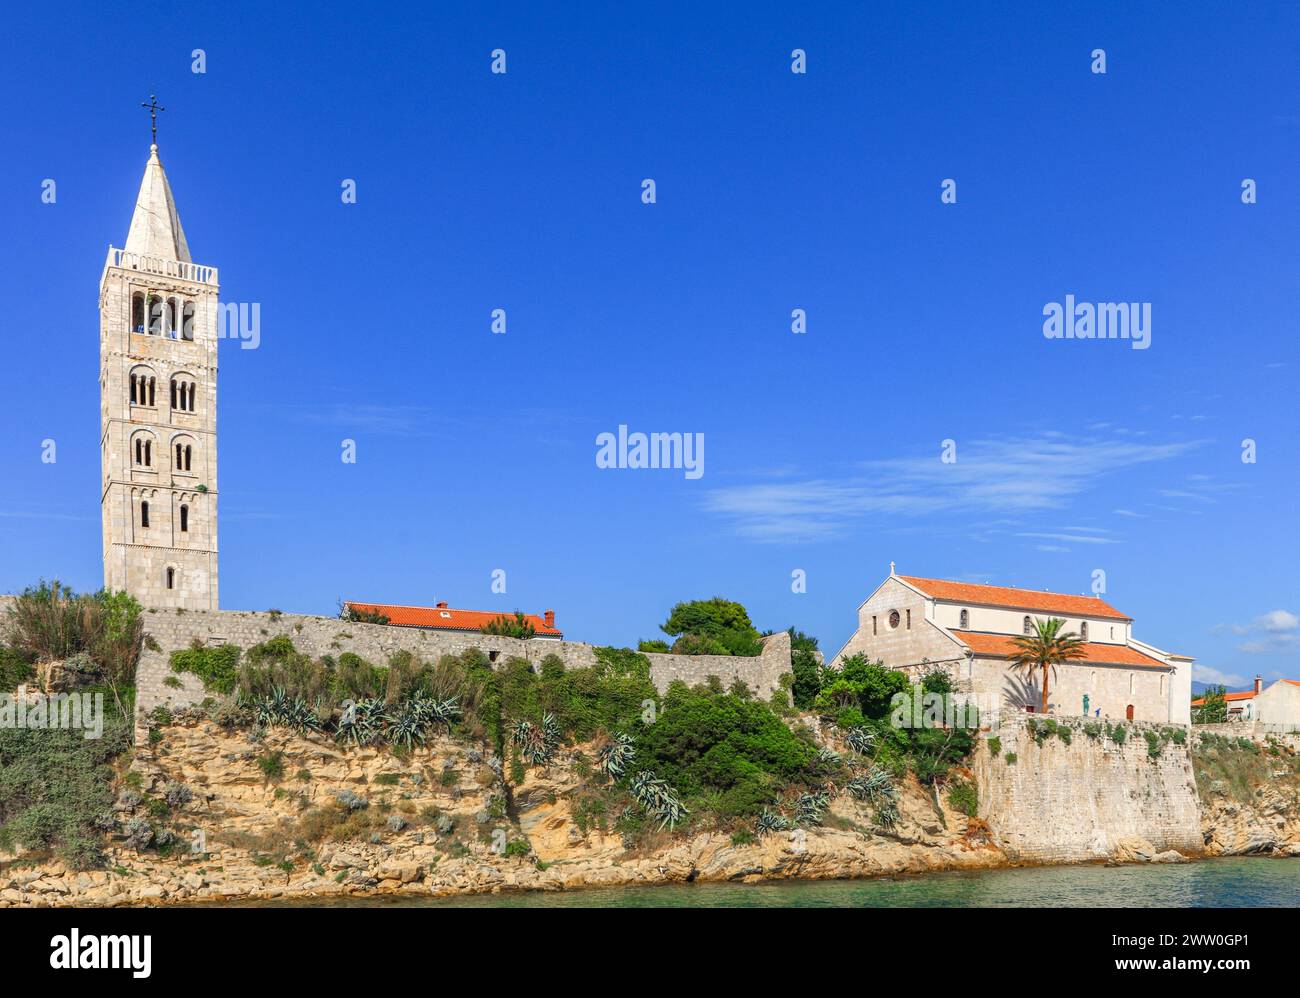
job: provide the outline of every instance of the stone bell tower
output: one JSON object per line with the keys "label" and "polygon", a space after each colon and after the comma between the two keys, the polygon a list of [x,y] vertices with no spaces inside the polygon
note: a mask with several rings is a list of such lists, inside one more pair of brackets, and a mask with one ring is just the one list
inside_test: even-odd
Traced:
{"label": "stone bell tower", "polygon": [[193,263],[160,156],[155,133],[124,248],[109,247],[100,287],[100,365],[104,584],[108,589],[128,591],[147,607],[218,609],[217,519],[218,507],[216,415],[217,403],[218,269]]}

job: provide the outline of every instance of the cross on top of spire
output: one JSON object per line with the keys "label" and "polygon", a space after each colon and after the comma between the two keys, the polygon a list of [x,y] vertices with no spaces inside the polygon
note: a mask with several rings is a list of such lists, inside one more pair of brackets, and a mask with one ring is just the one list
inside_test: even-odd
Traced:
{"label": "cross on top of spire", "polygon": [[167,110],[158,104],[156,99],[156,95],[150,94],[150,103],[141,103],[141,107],[150,110],[151,120],[152,145],[157,146],[157,131],[156,127],[157,117],[157,112]]}

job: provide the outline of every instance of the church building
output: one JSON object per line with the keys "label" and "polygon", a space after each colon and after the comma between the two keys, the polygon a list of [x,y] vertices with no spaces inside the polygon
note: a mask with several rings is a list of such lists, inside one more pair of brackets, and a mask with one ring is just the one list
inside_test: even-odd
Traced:
{"label": "church building", "polygon": [[103,551],[105,587],[129,592],[147,607],[214,610],[218,608],[216,391],[219,306],[217,268],[194,263],[159,154],[155,135],[123,248],[109,247],[99,292]]}
{"label": "church building", "polygon": [[830,663],[833,668],[857,653],[918,678],[935,668],[949,672],[958,691],[973,694],[980,708],[1035,712],[1041,709],[1041,674],[1031,677],[1008,666],[1017,649],[1013,637],[1030,633],[1036,621],[1057,618],[1066,621],[1063,630],[1083,639],[1084,657],[1049,670],[1049,711],[1055,714],[1190,724],[1192,658],[1160,650],[1133,637],[1133,619],[1096,597],[897,575],[892,564],[889,576],[858,609],[858,628]]}

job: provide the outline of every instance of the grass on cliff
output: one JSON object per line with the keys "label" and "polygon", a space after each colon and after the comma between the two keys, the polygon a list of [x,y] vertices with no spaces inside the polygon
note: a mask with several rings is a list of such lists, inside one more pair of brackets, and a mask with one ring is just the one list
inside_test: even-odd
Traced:
{"label": "grass on cliff", "polygon": [[1235,738],[1209,733],[1195,735],[1192,755],[1193,767],[1198,793],[1204,803],[1211,803],[1215,797],[1227,797],[1240,803],[1253,803],[1260,787],[1269,783],[1288,785],[1300,791],[1300,755],[1275,742],[1263,745],[1246,738]]}
{"label": "grass on cliff", "polygon": [[119,712],[111,692],[90,688],[82,692],[103,694],[105,715],[102,738],[85,738],[82,730],[0,727],[0,848],[12,851],[17,845],[37,858],[54,854],[74,869],[88,869],[102,865],[104,832],[112,826],[113,784],[119,758],[130,747],[130,717]]}

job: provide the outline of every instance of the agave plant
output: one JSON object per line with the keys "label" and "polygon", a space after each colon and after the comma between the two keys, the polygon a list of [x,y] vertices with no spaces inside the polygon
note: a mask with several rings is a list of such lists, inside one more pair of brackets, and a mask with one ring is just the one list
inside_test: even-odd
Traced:
{"label": "agave plant", "polygon": [[624,733],[614,734],[611,741],[600,748],[598,755],[598,769],[613,779],[619,779],[631,764],[635,756],[634,741],[630,735]]}
{"label": "agave plant", "polygon": [[416,743],[425,744],[425,731],[428,725],[414,705],[409,702],[391,718],[385,733],[389,743],[410,750]]}
{"label": "agave plant", "polygon": [[857,775],[845,787],[854,798],[874,804],[894,801],[895,791],[890,773],[874,765],[870,771]]}
{"label": "agave plant", "polygon": [[834,767],[840,764],[841,758],[839,753],[828,747],[824,747],[818,752],[817,761],[819,765],[827,767]]}
{"label": "agave plant", "polygon": [[529,720],[522,720],[516,723],[511,734],[512,742],[520,748],[520,753],[527,762],[534,765],[547,765],[552,759],[561,739],[559,724],[552,713],[544,713],[540,727]]}
{"label": "agave plant", "polygon": [[757,831],[760,836],[787,830],[791,827],[789,821],[784,815],[765,808],[759,815],[756,823]]}
{"label": "agave plant", "polygon": [[343,711],[338,723],[336,737],[340,741],[358,746],[374,744],[381,737],[384,726],[389,719],[382,701],[376,698],[368,698],[356,702]]}
{"label": "agave plant", "polygon": [[251,705],[255,724],[263,728],[277,726],[290,728],[300,733],[319,730],[321,723],[314,710],[300,695],[290,696],[284,687],[276,685],[270,693],[254,699]]}
{"label": "agave plant", "polygon": [[430,702],[427,708],[427,716],[430,724],[441,724],[449,735],[453,721],[463,714],[456,695],[445,699],[429,698]]}
{"label": "agave plant", "polygon": [[630,788],[633,796],[650,817],[659,820],[661,829],[666,828],[671,829],[689,813],[678,797],[676,791],[666,782],[650,771],[642,771],[633,777]]}
{"label": "agave plant", "polygon": [[821,823],[823,813],[829,804],[828,796],[821,791],[813,793],[804,792],[800,795],[796,803],[796,823],[800,825],[817,825]]}
{"label": "agave plant", "polygon": [[850,749],[856,755],[867,755],[872,748],[875,740],[875,734],[863,725],[851,729],[847,736],[847,743]]}
{"label": "agave plant", "polygon": [[899,818],[899,810],[895,801],[891,799],[880,805],[875,814],[875,819],[877,826],[883,829],[891,829],[895,827]]}

